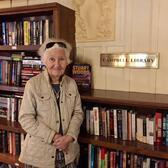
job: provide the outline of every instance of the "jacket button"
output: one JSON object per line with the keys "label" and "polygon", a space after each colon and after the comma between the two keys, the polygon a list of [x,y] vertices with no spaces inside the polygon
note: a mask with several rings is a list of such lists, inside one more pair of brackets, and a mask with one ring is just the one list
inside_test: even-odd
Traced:
{"label": "jacket button", "polygon": [[57,123],[59,123],[58,119],[56,122]]}
{"label": "jacket button", "polygon": [[69,93],[69,96],[71,96],[71,93]]}
{"label": "jacket button", "polygon": [[54,156],[51,157],[54,158]]}
{"label": "jacket button", "polygon": [[60,102],[63,103],[63,101]]}
{"label": "jacket button", "polygon": [[66,119],[62,119],[63,123],[65,120]]}
{"label": "jacket button", "polygon": [[42,96],[41,98],[43,99],[45,97]]}

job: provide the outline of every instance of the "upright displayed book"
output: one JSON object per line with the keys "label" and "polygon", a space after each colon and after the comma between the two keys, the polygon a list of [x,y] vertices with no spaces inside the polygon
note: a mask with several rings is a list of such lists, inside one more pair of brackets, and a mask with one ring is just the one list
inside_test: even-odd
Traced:
{"label": "upright displayed book", "polygon": [[72,77],[76,82],[78,86],[79,90],[83,91],[90,90],[91,88],[91,81],[92,77],[91,70],[91,65],[87,64],[73,64],[72,69]]}

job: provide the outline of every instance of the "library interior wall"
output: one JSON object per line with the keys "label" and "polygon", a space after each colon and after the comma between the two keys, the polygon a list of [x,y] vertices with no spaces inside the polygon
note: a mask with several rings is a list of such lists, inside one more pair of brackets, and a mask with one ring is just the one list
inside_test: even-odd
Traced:
{"label": "library interior wall", "polygon": [[[115,29],[115,40],[107,41],[93,41],[77,42],[77,57],[76,59],[80,62],[86,62],[92,64],[93,76],[93,88],[98,89],[116,90],[131,91],[142,92],[157,93],[168,94],[168,68],[167,64],[168,60],[168,26],[167,22],[168,10],[168,1],[162,0],[120,0],[116,0]],[[100,53],[104,52],[159,52],[160,56],[159,69],[131,69],[109,68],[103,68],[99,66]],[[0,6],[1,8],[35,4],[53,2],[58,2],[70,8],[75,9],[75,5],[73,0],[59,0],[55,1],[51,0],[8,0],[0,1]],[[90,3],[87,0],[86,3]],[[102,1],[103,4],[106,1]],[[89,12],[95,12],[94,10]],[[111,0],[106,0],[107,2]]]}

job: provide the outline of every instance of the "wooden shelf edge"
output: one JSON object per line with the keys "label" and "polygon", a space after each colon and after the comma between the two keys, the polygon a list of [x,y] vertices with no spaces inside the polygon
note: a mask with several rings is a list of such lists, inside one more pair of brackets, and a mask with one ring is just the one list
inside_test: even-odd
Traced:
{"label": "wooden shelf edge", "polygon": [[0,45],[0,50],[3,51],[19,51],[17,50],[22,51],[37,51],[39,49],[40,45],[21,45],[11,46],[5,45],[7,46],[3,45]]}
{"label": "wooden shelf edge", "polygon": [[17,133],[25,133],[25,131],[23,130],[18,122],[13,122],[5,120],[7,119],[1,118],[0,119],[0,129],[3,130],[9,131]]}
{"label": "wooden shelf edge", "polygon": [[101,136],[81,135],[79,137],[79,142],[82,143],[88,144],[92,144],[96,146],[105,147],[109,149],[111,149],[128,152],[131,153],[140,154],[138,155],[143,155],[156,158],[164,159],[168,159],[168,147],[164,146],[155,146],[139,142],[135,141],[125,141],[112,138],[106,138]]}
{"label": "wooden shelf edge", "polygon": [[23,168],[24,166],[24,164],[18,161],[18,156],[14,156],[7,153],[0,153],[0,162],[2,162],[8,164],[14,165],[20,168]]}
{"label": "wooden shelf edge", "polygon": [[168,95],[164,94],[154,94],[150,93],[132,92],[124,91],[106,90],[96,89],[92,89],[92,90],[84,92],[80,92],[81,98],[84,102],[89,102],[105,104],[119,105],[126,106],[135,107],[139,107],[143,106],[143,108],[165,109],[168,109],[168,104],[167,99],[168,101]]}
{"label": "wooden shelf edge", "polygon": [[16,92],[18,92],[23,93],[24,91],[24,87],[11,86],[5,85],[0,84],[0,90],[3,91]]}

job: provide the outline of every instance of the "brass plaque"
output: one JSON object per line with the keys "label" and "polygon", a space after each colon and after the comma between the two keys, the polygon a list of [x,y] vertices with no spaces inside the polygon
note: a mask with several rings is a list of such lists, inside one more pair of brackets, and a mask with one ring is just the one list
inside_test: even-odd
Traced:
{"label": "brass plaque", "polygon": [[110,67],[127,68],[143,68],[154,69],[158,68],[159,64],[159,53],[103,53],[101,54],[100,55],[100,66],[105,67]]}

